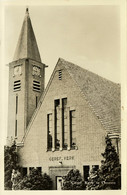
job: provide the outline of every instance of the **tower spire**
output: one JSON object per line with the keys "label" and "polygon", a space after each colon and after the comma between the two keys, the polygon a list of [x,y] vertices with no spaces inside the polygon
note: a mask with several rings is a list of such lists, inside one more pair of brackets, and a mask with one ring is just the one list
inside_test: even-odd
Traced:
{"label": "tower spire", "polygon": [[41,62],[41,59],[37,44],[36,40],[32,26],[30,17],[29,16],[29,11],[27,6],[26,11],[26,12],[22,27],[19,38],[18,43],[16,48],[15,53],[13,60],[15,61],[19,59],[28,58],[32,59],[36,61]]}
{"label": "tower spire", "polygon": [[26,14],[27,12],[29,15],[29,10],[27,6],[26,10]]}

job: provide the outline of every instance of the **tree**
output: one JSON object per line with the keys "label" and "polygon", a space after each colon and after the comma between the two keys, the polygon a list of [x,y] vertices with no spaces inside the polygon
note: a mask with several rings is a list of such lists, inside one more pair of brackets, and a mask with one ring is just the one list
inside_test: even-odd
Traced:
{"label": "tree", "polygon": [[111,140],[107,135],[106,140],[106,146],[105,151],[102,155],[104,159],[104,160],[101,161],[101,166],[100,172],[99,174],[101,179],[102,177],[103,181],[100,187],[102,189],[120,189],[121,187],[121,167],[119,161],[119,157],[116,151],[114,146],[112,146]]}
{"label": "tree", "polygon": [[43,174],[37,169],[33,168],[30,172],[31,173],[27,176],[22,177],[21,173],[16,172],[14,177],[13,184],[13,189],[16,190],[51,190],[52,188],[52,181],[50,177],[45,173]]}
{"label": "tree", "polygon": [[70,170],[66,176],[63,176],[63,183],[62,190],[81,190],[85,189],[85,187],[84,183],[83,178],[82,178],[80,173],[79,170],[75,169],[71,169],[73,170]]}
{"label": "tree", "polygon": [[10,147],[8,146],[4,146],[4,184],[5,190],[11,190],[12,188],[11,176],[12,172],[13,169],[17,169],[19,168],[18,163],[18,155],[16,151],[16,147],[15,140]]}
{"label": "tree", "polygon": [[[119,157],[116,151],[114,146],[112,145],[111,140],[107,135],[106,140],[106,147],[104,153],[102,153],[104,160],[101,161],[101,166],[96,175],[96,182],[95,180],[94,185],[91,185],[90,182],[93,181],[92,176],[91,174],[88,180],[87,187],[85,188],[93,190],[110,189],[121,189],[121,167],[119,161]],[[93,169],[94,173],[96,172]]]}
{"label": "tree", "polygon": [[100,181],[99,174],[99,170],[95,168],[97,167],[93,166],[90,172],[90,177],[89,175],[88,182],[86,188],[86,190],[98,190],[100,184],[99,179]]}

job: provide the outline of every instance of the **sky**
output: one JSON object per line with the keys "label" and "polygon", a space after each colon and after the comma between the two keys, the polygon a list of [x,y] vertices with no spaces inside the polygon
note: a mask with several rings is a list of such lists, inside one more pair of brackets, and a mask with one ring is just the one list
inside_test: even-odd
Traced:
{"label": "sky", "polygon": [[[99,5],[94,6],[90,5],[88,6],[29,6],[29,12],[41,56],[42,62],[49,66],[46,71],[46,83],[47,83],[55,65],[57,62],[59,57],[63,58],[93,72],[94,72],[106,78],[115,82],[120,82],[120,11],[119,6]],[[22,24],[24,19],[26,6],[7,6],[5,9],[5,63],[7,64],[12,61]]]}
{"label": "sky", "polygon": [[[94,5],[60,6],[61,5],[53,6],[38,6],[36,3],[36,6],[28,5],[30,17],[31,19],[37,42],[41,57],[43,63],[47,65],[45,79],[46,85],[59,58],[62,58],[78,65],[101,76],[110,80],[117,83],[120,83],[120,10],[119,6],[109,5]],[[7,130],[7,118],[8,96],[8,68],[7,64],[13,61],[14,54],[25,15],[26,5],[21,6],[11,5],[4,7],[4,63],[2,67],[3,74],[4,92],[4,125]]]}

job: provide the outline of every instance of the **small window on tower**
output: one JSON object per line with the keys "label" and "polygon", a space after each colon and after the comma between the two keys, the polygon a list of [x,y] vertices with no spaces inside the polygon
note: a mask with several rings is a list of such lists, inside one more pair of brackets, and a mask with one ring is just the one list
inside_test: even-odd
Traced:
{"label": "small window on tower", "polygon": [[40,92],[41,86],[40,87],[40,82],[35,80],[33,80],[33,90],[39,92]]}
{"label": "small window on tower", "polygon": [[18,81],[14,81],[14,83],[13,90],[16,91],[21,90],[21,80],[16,80]]}
{"label": "small window on tower", "polygon": [[62,80],[62,70],[57,71],[59,72],[59,80]]}

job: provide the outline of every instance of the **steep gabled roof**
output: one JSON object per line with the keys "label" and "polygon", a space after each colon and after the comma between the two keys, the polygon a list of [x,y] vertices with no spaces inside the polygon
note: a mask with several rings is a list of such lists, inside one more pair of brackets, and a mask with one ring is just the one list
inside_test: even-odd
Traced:
{"label": "steep gabled roof", "polygon": [[100,120],[103,126],[107,131],[108,132],[120,132],[121,124],[120,119],[121,121],[120,112],[120,107],[121,109],[120,100],[120,85],[106,79],[98,75],[71,63],[61,59],[61,63],[65,66],[71,76],[75,81],[83,93],[86,99],[99,120]]}
{"label": "steep gabled roof", "polygon": [[19,59],[28,58],[32,59],[36,61],[41,62],[41,59],[37,44],[36,40],[32,26],[28,11],[28,7],[26,10],[26,14],[24,20],[21,31],[18,42],[15,52],[15,54],[13,60],[15,61]]}
{"label": "steep gabled roof", "polygon": [[66,69],[81,91],[92,110],[95,114],[103,126],[107,133],[120,133],[121,127],[121,112],[120,89],[120,85],[106,79],[98,75],[80,67],[76,65],[61,58],[60,57],[56,65],[52,74],[45,90],[41,97],[37,108],[33,114],[33,115],[29,123],[25,134],[22,140],[23,143],[25,139],[38,112],[45,97],[47,93],[51,83],[54,77],[57,66],[61,65],[62,64]]}

